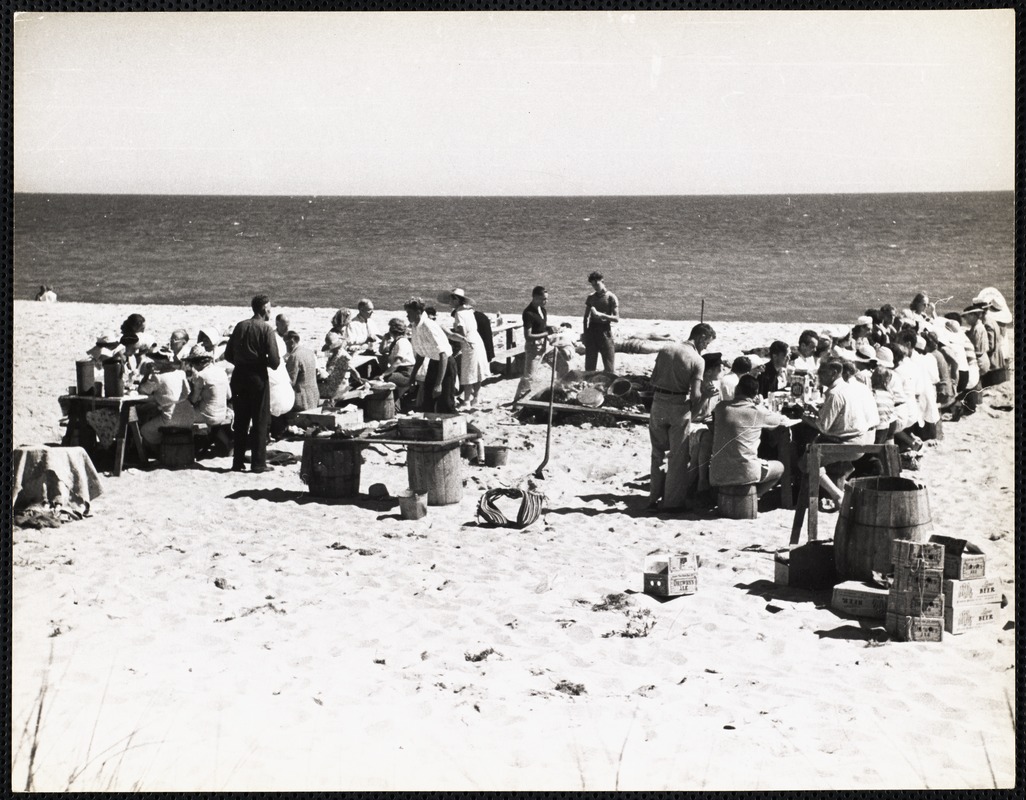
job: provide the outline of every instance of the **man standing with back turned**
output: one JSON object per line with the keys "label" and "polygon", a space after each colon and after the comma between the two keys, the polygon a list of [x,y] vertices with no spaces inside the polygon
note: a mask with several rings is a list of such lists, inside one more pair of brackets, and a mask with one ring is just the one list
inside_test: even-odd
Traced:
{"label": "man standing with back turned", "polygon": [[268,370],[278,369],[280,358],[274,329],[270,324],[270,302],[268,296],[260,294],[252,299],[253,318],[237,323],[231,334],[225,353],[225,359],[235,366],[231,379],[231,387],[235,417],[233,426],[234,448],[232,471],[245,471],[244,458],[249,445],[252,450],[252,473],[262,473],[269,469],[266,463],[266,447],[271,416]]}
{"label": "man standing with back turned", "polygon": [[693,328],[689,339],[683,343],[669,343],[658,352],[651,377],[653,397],[650,419],[651,463],[649,508],[667,511],[685,509],[686,503],[688,457],[687,438],[693,404],[696,409],[701,400],[705,361],[701,354],[717,336],[709,324],[699,323]]}

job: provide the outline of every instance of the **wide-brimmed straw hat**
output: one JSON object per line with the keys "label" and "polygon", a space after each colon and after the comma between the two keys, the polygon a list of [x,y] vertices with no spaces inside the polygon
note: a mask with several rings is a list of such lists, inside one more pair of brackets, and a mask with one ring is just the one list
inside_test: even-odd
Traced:
{"label": "wide-brimmed straw hat", "polygon": [[961,313],[964,316],[980,313],[987,311],[990,305],[988,301],[975,301],[966,306]]}
{"label": "wide-brimmed straw hat", "polygon": [[853,360],[865,363],[877,361],[877,354],[875,348],[867,342],[863,341],[858,346],[855,351],[856,358]]}
{"label": "wide-brimmed straw hat", "polygon": [[456,288],[451,290],[440,292],[436,297],[437,302],[444,304],[450,304],[453,297],[457,297],[462,298],[464,304],[474,305],[472,299],[466,295],[465,291],[461,288]]}
{"label": "wide-brimmed straw hat", "polygon": [[1000,291],[993,287],[988,287],[984,289],[974,298],[973,302],[984,302],[988,303],[988,317],[998,323],[1008,325],[1012,323],[1013,317],[1003,296]]}
{"label": "wide-brimmed straw hat", "polygon": [[845,348],[838,345],[834,345],[831,350],[831,355],[834,357],[853,362],[858,360],[858,354],[853,350]]}
{"label": "wide-brimmed straw hat", "polygon": [[181,360],[191,362],[197,362],[201,360],[213,359],[213,355],[200,344],[194,344],[189,350],[187,355],[183,356]]}
{"label": "wide-brimmed straw hat", "polygon": [[894,364],[893,355],[889,348],[880,345],[875,352],[875,359],[879,367],[890,369],[894,369]]}

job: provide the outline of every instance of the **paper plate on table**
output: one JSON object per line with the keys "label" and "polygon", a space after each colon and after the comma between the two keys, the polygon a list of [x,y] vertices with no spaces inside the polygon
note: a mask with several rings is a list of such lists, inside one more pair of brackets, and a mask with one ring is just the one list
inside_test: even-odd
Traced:
{"label": "paper plate on table", "polygon": [[599,389],[592,387],[581,389],[577,396],[577,400],[581,405],[592,408],[600,407],[604,401],[604,393]]}

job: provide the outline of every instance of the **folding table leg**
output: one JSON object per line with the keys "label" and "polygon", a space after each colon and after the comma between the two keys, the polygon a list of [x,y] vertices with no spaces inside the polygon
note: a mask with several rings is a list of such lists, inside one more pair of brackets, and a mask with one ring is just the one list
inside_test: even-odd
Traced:
{"label": "folding table leg", "polygon": [[820,469],[820,454],[818,448],[813,443],[808,450],[808,471],[807,475],[808,485],[808,535],[809,541],[816,541],[818,537],[818,512]]}

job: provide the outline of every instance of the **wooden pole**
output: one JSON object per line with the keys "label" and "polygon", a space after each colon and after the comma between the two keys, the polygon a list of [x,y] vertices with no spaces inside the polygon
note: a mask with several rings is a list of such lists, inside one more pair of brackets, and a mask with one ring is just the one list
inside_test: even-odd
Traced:
{"label": "wooden pole", "polygon": [[705,322],[704,321],[704,297],[701,301],[700,322],[701,323]]}

